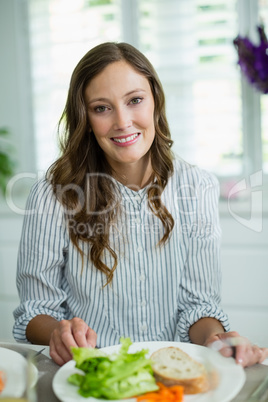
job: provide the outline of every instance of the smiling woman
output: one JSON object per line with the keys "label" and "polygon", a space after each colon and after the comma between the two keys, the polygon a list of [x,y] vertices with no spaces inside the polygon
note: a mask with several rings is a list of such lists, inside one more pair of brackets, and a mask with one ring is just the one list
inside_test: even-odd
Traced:
{"label": "smiling woman", "polygon": [[[249,177],[247,189],[241,193],[253,198],[243,203],[234,198],[228,203],[221,200],[220,215],[223,234],[222,249],[223,292],[222,303],[233,327],[237,329],[258,345],[268,345],[268,304],[266,284],[268,280],[267,220],[265,192],[268,188],[265,181],[265,173],[255,169],[253,159],[262,162],[256,149],[263,145],[263,154],[267,173],[268,96],[262,96],[262,124],[263,142],[259,142],[258,108],[252,98],[258,102],[259,94],[250,89],[243,103],[246,112],[243,120],[248,136],[242,143],[243,132],[241,122],[242,111],[239,68],[232,41],[239,31],[237,15],[244,27],[240,34],[248,35],[255,30],[255,23],[263,21],[267,32],[268,22],[268,0],[241,0],[239,6],[236,0],[209,1],[201,0],[167,0],[163,2],[147,0],[112,0],[103,5],[98,1],[91,1],[27,0],[0,0],[1,36],[1,86],[4,95],[1,99],[1,126],[9,127],[16,154],[16,172],[27,174],[27,180],[14,189],[27,195],[29,186],[36,177],[36,168],[43,173],[59,153],[54,131],[65,101],[71,73],[76,63],[85,52],[101,41],[110,40],[132,42],[149,57],[156,67],[166,92],[168,118],[174,142],[172,149],[188,161],[195,162],[194,156],[198,156],[199,166],[232,175],[241,170],[242,160],[250,166],[250,173],[258,171],[263,179],[262,185],[252,181],[250,177],[243,176],[244,184]],[[12,340],[13,310],[19,304],[15,278],[17,253],[26,199],[13,199],[13,203],[7,206],[4,198],[0,196],[0,258],[1,262],[0,305],[0,318],[5,324],[0,329],[1,339]],[[140,261],[143,249],[151,246],[152,238],[145,242],[146,233],[152,231],[161,235],[162,223],[159,219],[151,226],[133,213],[144,193],[139,193],[132,196],[127,191],[124,207],[129,218],[129,227],[124,237],[133,241],[134,247],[130,258],[140,270],[134,280],[147,285],[147,279]],[[142,315],[132,324],[143,328],[146,335],[146,301],[133,293]],[[117,321],[108,305],[112,298],[106,297],[105,302],[105,317],[109,314],[111,322],[116,325]],[[90,233],[87,223],[77,225],[72,225],[81,233]],[[194,227],[204,231],[212,226],[200,220]],[[187,220],[183,226],[183,234],[191,230],[191,223]],[[117,225],[113,225],[112,231],[115,239],[119,237]],[[29,55],[27,31],[31,37],[31,59]],[[104,231],[105,225],[96,225],[93,230]],[[30,9],[30,29],[27,18],[27,3]],[[261,210],[261,203],[256,206],[256,199],[263,200],[263,214]],[[242,146],[248,147],[242,159]],[[236,182],[233,178],[228,184],[227,189]],[[34,117],[31,116],[31,104],[33,100]],[[255,221],[260,232],[254,230]],[[189,201],[194,193],[189,191]],[[172,191],[169,199],[176,197]],[[111,208],[116,207],[111,198]],[[126,297],[125,310],[129,306]],[[115,247],[120,249],[119,240]],[[254,185],[251,193],[250,182]],[[192,136],[194,126],[196,135]]]}
{"label": "smiling woman", "polygon": [[[29,196],[22,235],[19,253],[17,280],[21,301],[14,313],[15,317],[14,335],[17,340],[50,345],[50,355],[60,365],[71,359],[70,346],[93,347],[117,344],[121,336],[130,337],[132,341],[180,340],[208,346],[212,342],[240,336],[235,332],[229,332],[228,318],[220,306],[220,282],[221,276],[219,258],[220,234],[218,211],[218,183],[214,176],[173,156],[171,149],[172,142],[165,112],[165,96],[159,79],[149,60],[138,50],[129,44],[108,42],[97,46],[86,53],[74,70],[71,79],[66,105],[60,121],[63,130],[62,155],[49,169],[45,178],[35,183]],[[245,348],[238,344],[236,352],[237,362],[245,366],[260,362],[267,356],[268,350],[249,345]],[[225,355],[230,352],[223,347]]]}
{"label": "smiling woman", "polygon": [[[174,224],[173,219],[162,203],[160,197],[170,174],[173,170],[170,133],[165,115],[163,89],[152,64],[136,49],[130,45],[123,43],[117,44],[108,42],[97,46],[86,54],[78,64],[73,73],[66,105],[61,121],[66,119],[66,132],[65,143],[62,143],[63,155],[51,168],[52,182],[55,189],[60,183],[65,186],[74,183],[82,188],[86,199],[94,199],[87,189],[96,188],[103,191],[102,200],[91,201],[90,208],[97,216],[86,216],[86,206],[82,207],[81,216],[75,217],[79,223],[101,224],[105,228],[104,233],[92,237],[91,260],[103,271],[109,272],[108,281],[112,279],[113,272],[117,264],[117,257],[108,245],[108,235],[110,223],[114,220],[115,210],[109,208],[111,199],[116,200],[115,196],[110,193],[116,192],[110,180],[103,177],[101,185],[94,176],[89,178],[89,183],[85,182],[84,174],[89,173],[108,174],[129,188],[139,191],[155,178],[155,186],[148,191],[150,205],[162,222],[165,229],[162,241],[166,241]],[[106,247],[115,259],[112,271],[100,261],[100,255]],[[82,170],[74,178],[73,169],[66,176],[66,165],[70,164],[70,160]],[[76,208],[78,200],[71,197],[65,201],[67,207]],[[77,234],[73,230],[71,236],[75,244],[77,244]],[[77,146],[81,149],[80,160],[77,161]],[[75,103],[73,93],[77,91],[79,102]],[[75,111],[77,126],[73,124],[73,111]],[[108,215],[99,214],[100,210],[105,210]],[[132,103],[141,94],[138,103]],[[126,138],[135,137],[126,142]],[[79,131],[79,137],[75,134]]]}

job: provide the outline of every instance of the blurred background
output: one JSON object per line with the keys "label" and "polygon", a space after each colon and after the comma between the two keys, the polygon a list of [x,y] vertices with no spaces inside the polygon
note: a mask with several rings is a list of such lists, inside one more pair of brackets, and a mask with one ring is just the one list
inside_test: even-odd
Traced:
{"label": "blurred background", "polygon": [[222,229],[223,306],[230,317],[231,327],[260,345],[268,346],[268,120],[268,96],[259,92],[241,76],[237,53],[233,43],[238,34],[249,37],[254,43],[258,43],[257,25],[263,23],[268,32],[268,0],[0,0],[0,188],[5,188],[6,176],[10,179],[6,193],[0,194],[0,339],[12,340],[13,310],[19,301],[15,284],[16,258],[26,199],[30,187],[46,170],[59,154],[57,143],[57,123],[64,107],[71,73],[82,56],[91,48],[104,41],[125,41],[137,47],[150,59],[159,75],[166,94],[167,114],[174,143],[174,151],[187,161],[214,172],[221,184],[220,213]]}

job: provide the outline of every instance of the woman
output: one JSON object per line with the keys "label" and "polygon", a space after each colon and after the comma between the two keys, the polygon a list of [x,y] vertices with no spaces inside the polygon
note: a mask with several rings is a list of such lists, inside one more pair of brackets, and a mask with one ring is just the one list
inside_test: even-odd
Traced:
{"label": "woman", "polygon": [[[78,64],[72,76],[66,106],[60,122],[64,127],[61,156],[50,168],[46,178],[34,186],[28,200],[28,213],[25,217],[19,253],[17,281],[21,302],[15,313],[14,335],[17,340],[50,345],[50,355],[59,366],[71,359],[70,346],[101,347],[119,343],[120,336],[128,336],[134,341],[147,341],[175,340],[207,345],[215,341],[239,336],[234,332],[229,332],[228,319],[220,307],[219,228],[217,204],[218,200],[218,183],[213,176],[173,157],[171,150],[172,142],[166,118],[164,94],[157,75],[149,61],[138,50],[127,44],[104,43],[89,51]],[[267,351],[248,344],[237,347],[236,360],[245,366],[264,359]]]}

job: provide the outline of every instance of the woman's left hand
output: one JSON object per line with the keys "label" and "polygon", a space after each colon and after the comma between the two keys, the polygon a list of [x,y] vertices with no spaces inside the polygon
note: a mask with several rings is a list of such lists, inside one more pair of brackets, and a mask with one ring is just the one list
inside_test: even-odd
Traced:
{"label": "woman's left hand", "polygon": [[235,330],[230,332],[220,333],[209,337],[206,342],[205,345],[213,348],[217,350],[224,356],[228,357],[233,356],[235,349],[235,361],[243,367],[251,366],[257,363],[262,363],[268,356],[268,348],[262,348],[256,345],[251,344],[247,338],[240,336]]}

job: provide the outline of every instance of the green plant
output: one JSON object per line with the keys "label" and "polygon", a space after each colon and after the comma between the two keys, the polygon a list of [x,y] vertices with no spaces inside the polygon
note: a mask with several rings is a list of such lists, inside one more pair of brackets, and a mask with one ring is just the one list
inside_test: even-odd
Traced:
{"label": "green plant", "polygon": [[2,138],[9,135],[9,130],[5,128],[0,128],[0,191],[4,194],[5,194],[7,182],[8,180],[12,175],[14,171],[14,163],[11,157],[10,156],[11,148],[7,141]]}

